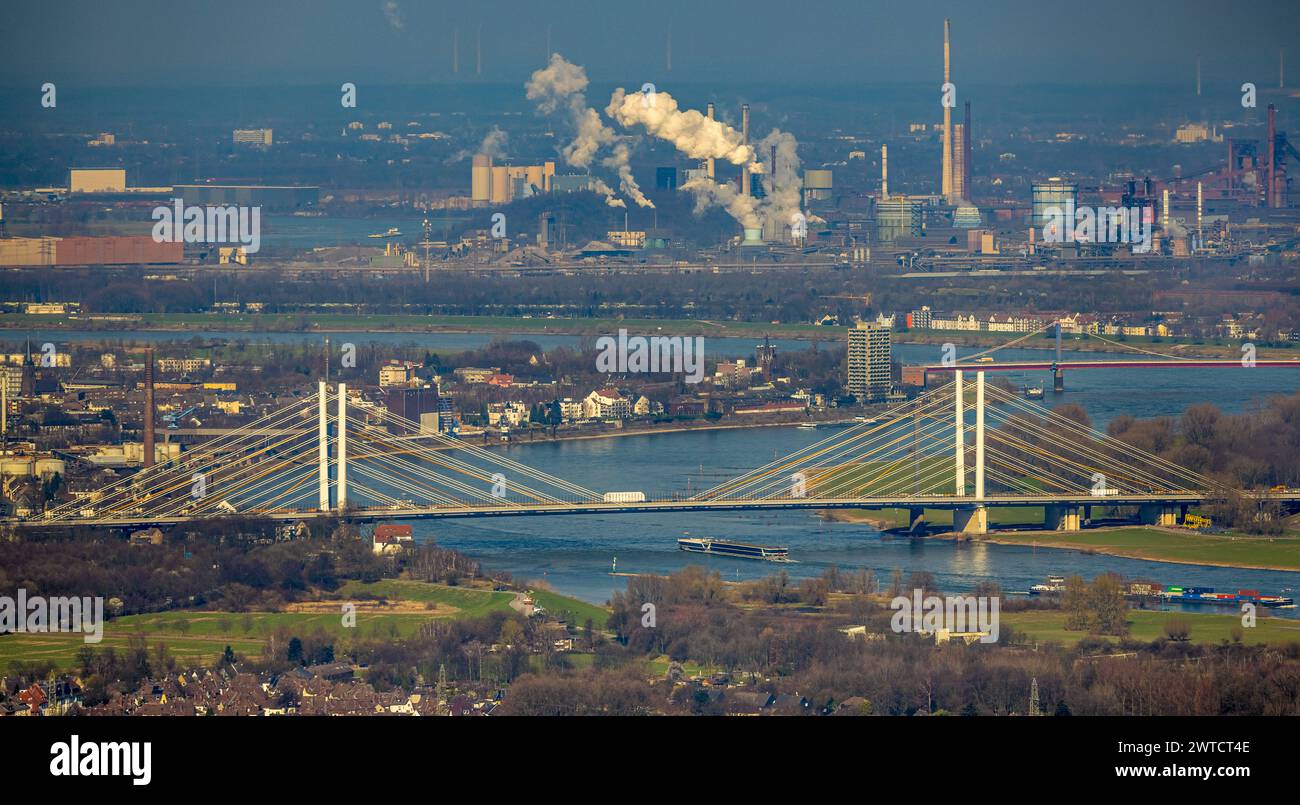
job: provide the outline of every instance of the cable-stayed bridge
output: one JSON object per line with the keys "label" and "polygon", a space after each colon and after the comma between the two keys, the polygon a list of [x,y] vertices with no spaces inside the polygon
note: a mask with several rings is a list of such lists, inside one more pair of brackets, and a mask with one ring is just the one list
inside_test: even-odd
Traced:
{"label": "cable-stayed bridge", "polygon": [[[382,407],[352,398],[344,384],[318,384],[317,393],[83,497],[49,509],[41,515],[6,523],[23,527],[167,525],[230,515],[251,515],[280,521],[339,516],[363,520],[652,512],[846,508],[908,508],[916,521],[924,509],[951,509],[958,531],[983,533],[989,507],[1044,507],[1045,527],[1076,531],[1094,506],[1137,506],[1145,522],[1173,525],[1189,506],[1235,494],[1219,483],[1026,400],[986,380],[982,371],[953,370],[953,381],[892,410],[882,419],[831,430],[828,437],[706,489],[653,496],[625,491],[637,487],[635,466],[600,490],[584,487],[512,459],[505,451],[478,446],[425,428]],[[1259,501],[1296,502],[1299,491],[1248,493]]]}

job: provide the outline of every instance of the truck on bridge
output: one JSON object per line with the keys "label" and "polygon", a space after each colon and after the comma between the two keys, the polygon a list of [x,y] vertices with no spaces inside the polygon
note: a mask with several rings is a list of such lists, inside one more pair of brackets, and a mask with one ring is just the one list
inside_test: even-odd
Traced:
{"label": "truck on bridge", "polygon": [[608,492],[603,494],[603,502],[610,503],[642,503],[647,501],[644,492],[636,491],[621,491],[619,492]]}

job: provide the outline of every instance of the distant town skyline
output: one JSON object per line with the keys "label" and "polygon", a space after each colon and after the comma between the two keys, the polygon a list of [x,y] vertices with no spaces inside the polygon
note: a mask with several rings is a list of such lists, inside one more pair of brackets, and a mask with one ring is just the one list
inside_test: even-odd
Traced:
{"label": "distant town skyline", "polygon": [[[143,1],[125,7],[86,0],[14,0],[2,12],[7,65],[2,85],[12,87],[48,80],[79,86],[236,86],[343,82],[522,81],[543,62],[547,47],[586,67],[594,81],[634,84],[645,81],[746,81],[788,84],[885,84],[940,80],[943,18],[952,18],[954,80],[993,84],[1050,84],[1081,85],[1194,82],[1198,55],[1207,86],[1253,81],[1263,87],[1277,86],[1279,52],[1300,28],[1300,6],[1290,0],[1261,0],[1244,6],[1216,0],[1096,1],[1085,9],[1017,0],[979,4],[949,3],[909,4],[826,0],[793,6],[773,0],[753,0],[740,11],[731,3],[665,0],[651,4],[622,0],[451,2],[400,0],[323,0],[263,3],[237,0],[215,5],[197,0]],[[459,70],[453,73],[453,49],[457,50]]]}

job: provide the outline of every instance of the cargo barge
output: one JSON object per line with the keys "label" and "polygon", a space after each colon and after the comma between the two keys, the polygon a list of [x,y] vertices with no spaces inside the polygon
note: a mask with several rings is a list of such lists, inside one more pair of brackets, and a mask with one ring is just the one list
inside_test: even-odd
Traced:
{"label": "cargo barge", "polygon": [[1238,605],[1246,602],[1268,608],[1290,609],[1295,607],[1294,599],[1285,596],[1262,595],[1256,590],[1243,589],[1233,593],[1217,593],[1214,588],[1202,587],[1189,587],[1169,586],[1158,594],[1161,599],[1173,603],[1196,604]]}
{"label": "cargo barge", "polygon": [[788,547],[765,546],[718,539],[685,537],[678,539],[679,550],[690,552],[724,556],[732,558],[755,559],[773,562],[790,562]]}
{"label": "cargo barge", "polygon": [[[1124,583],[1125,597],[1139,599],[1154,598],[1167,603],[1224,605],[1233,606],[1249,603],[1262,607],[1278,609],[1295,609],[1295,601],[1290,597],[1279,595],[1263,595],[1256,589],[1242,589],[1232,593],[1220,593],[1209,587],[1162,586],[1151,582],[1132,581]],[[1029,591],[1031,595],[1060,595],[1066,590],[1065,578],[1058,575],[1048,576],[1047,582],[1033,585]],[[1289,592],[1289,588],[1282,591]]]}

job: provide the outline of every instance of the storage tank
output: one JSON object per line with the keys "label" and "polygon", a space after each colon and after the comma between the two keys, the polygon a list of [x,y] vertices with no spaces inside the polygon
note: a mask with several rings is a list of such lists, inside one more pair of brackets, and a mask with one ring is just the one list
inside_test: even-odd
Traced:
{"label": "storage tank", "polygon": [[472,160],[472,182],[471,197],[474,202],[488,202],[490,195],[491,173],[492,161],[490,156],[486,154],[475,154]]}
{"label": "storage tank", "polygon": [[510,187],[510,171],[508,167],[494,165],[491,169],[491,180],[489,202],[494,204],[507,203],[511,200]]}

